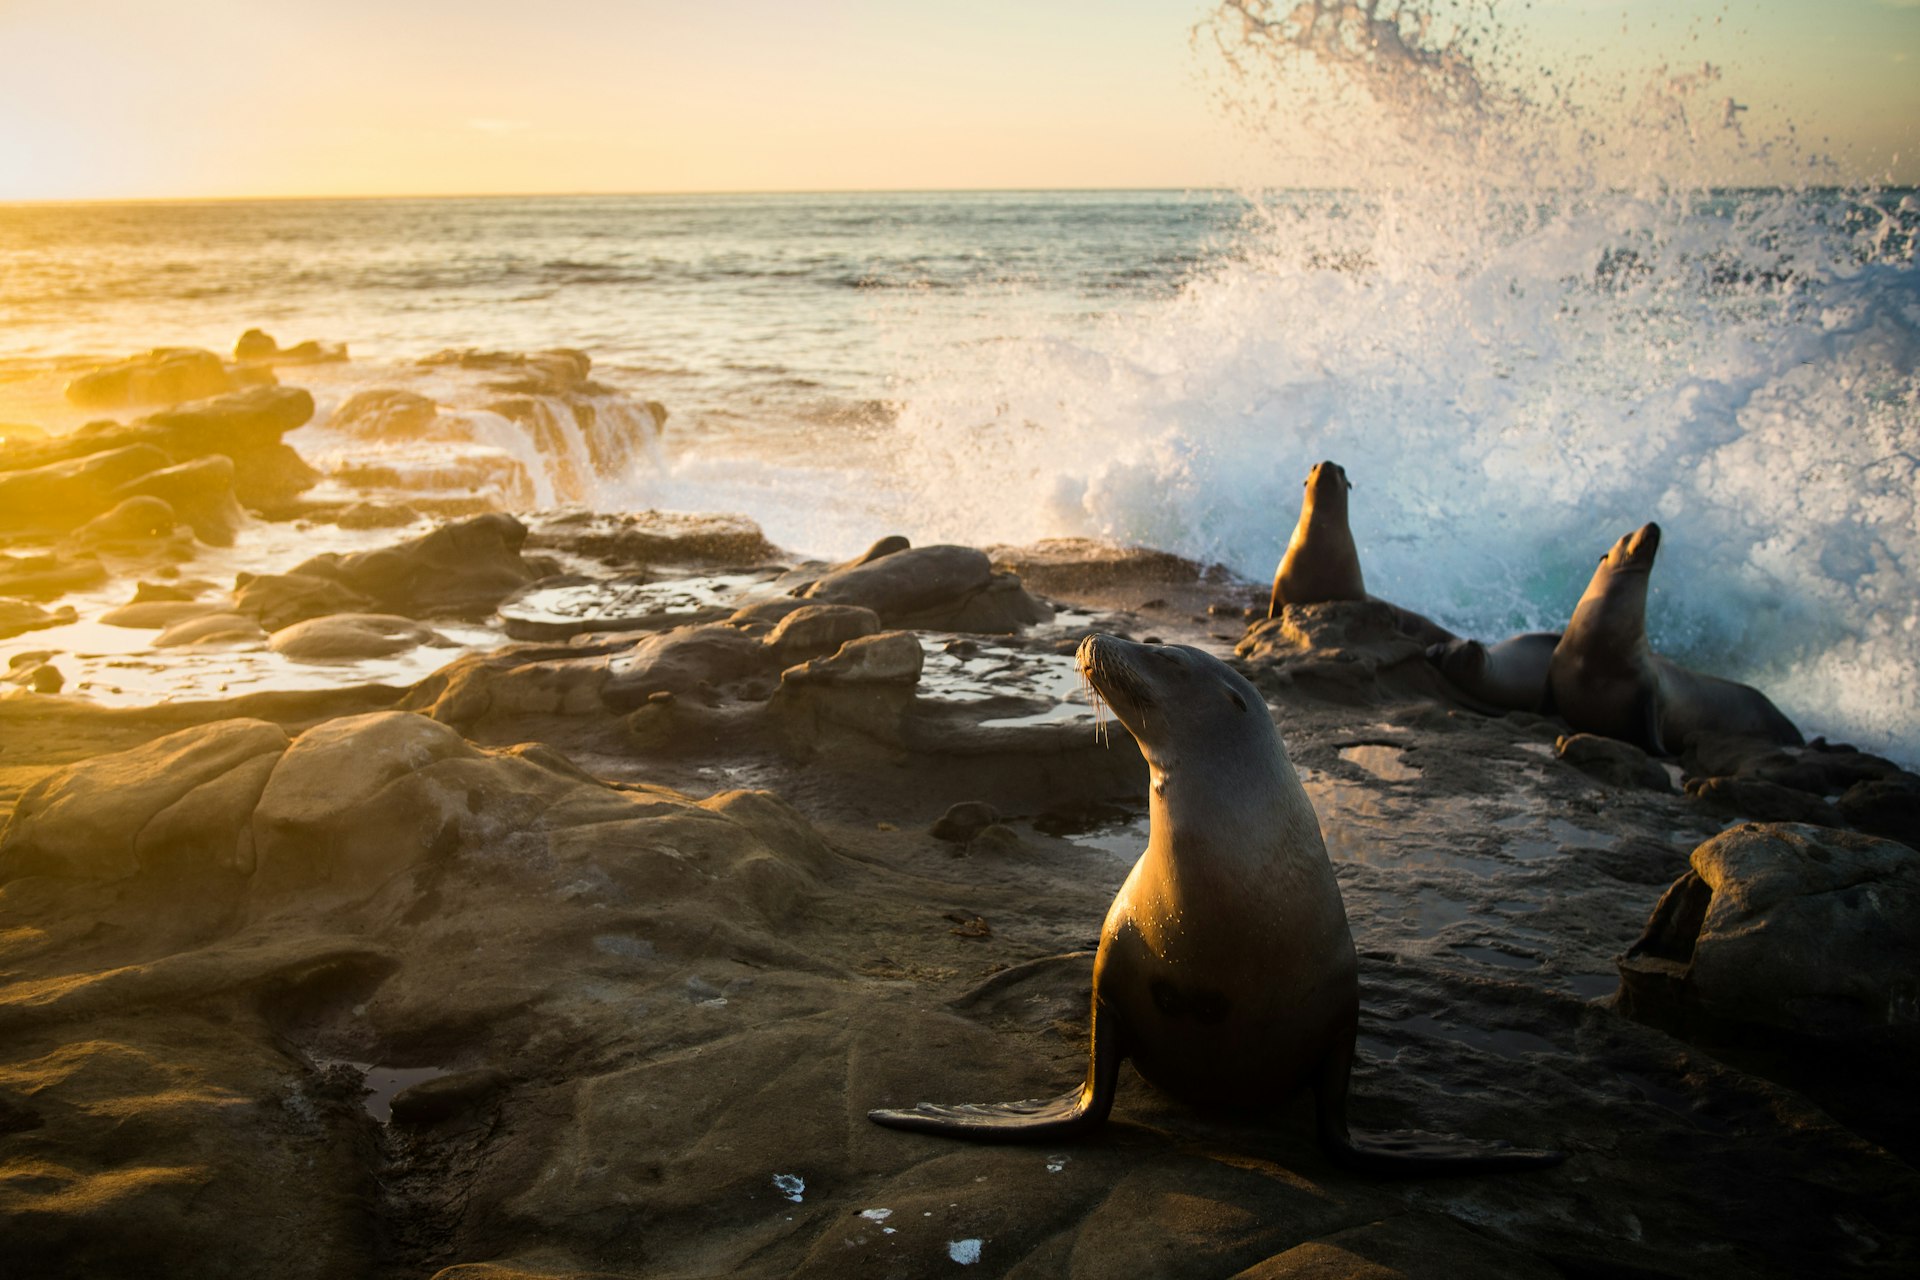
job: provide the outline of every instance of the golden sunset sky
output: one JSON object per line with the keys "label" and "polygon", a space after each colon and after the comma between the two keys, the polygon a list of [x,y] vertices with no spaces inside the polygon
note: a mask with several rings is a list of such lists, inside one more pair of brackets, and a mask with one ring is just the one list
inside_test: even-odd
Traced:
{"label": "golden sunset sky", "polygon": [[[1204,0],[673,0],[0,0],[0,200],[517,193],[1332,185],[1340,174],[1273,163],[1225,117],[1219,55],[1189,34],[1213,7]],[[1743,122],[1792,127],[1801,144],[1833,154],[1845,179],[1920,179],[1920,0],[1767,0],[1730,4],[1539,0],[1497,8],[1523,61],[1640,76],[1707,61],[1722,67],[1721,89],[1747,108]]]}

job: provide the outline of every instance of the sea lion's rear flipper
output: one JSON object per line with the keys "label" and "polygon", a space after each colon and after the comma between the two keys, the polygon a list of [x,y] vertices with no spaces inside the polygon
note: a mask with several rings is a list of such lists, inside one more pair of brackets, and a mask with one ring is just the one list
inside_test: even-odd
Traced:
{"label": "sea lion's rear flipper", "polygon": [[1517,1148],[1502,1140],[1479,1140],[1419,1131],[1351,1132],[1346,1119],[1348,1082],[1353,1056],[1351,1040],[1329,1053],[1316,1084],[1320,1140],[1330,1157],[1343,1166],[1374,1175],[1407,1177],[1456,1175],[1549,1167],[1563,1162],[1564,1154],[1559,1151]]}
{"label": "sea lion's rear flipper", "polygon": [[1070,1135],[1093,1129],[1107,1120],[1117,1088],[1118,1070],[1122,1058],[1116,1018],[1095,1003],[1087,1077],[1081,1088],[1052,1099],[1034,1099],[998,1104],[945,1104],[921,1103],[909,1110],[879,1109],[868,1112],[868,1118],[881,1125],[979,1141],[1026,1141]]}

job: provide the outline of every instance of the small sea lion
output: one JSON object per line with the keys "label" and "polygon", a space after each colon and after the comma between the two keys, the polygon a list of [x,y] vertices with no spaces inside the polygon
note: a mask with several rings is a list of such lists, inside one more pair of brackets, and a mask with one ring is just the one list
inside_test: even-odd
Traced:
{"label": "small sea lion", "polygon": [[1417,1132],[1356,1133],[1347,1126],[1346,1103],[1358,1021],[1357,961],[1343,903],[1316,818],[1261,696],[1247,680],[1215,657],[1191,647],[1139,644],[1095,634],[1078,648],[1080,672],[1138,741],[1151,773],[1149,842],[1107,914],[1094,963],[1090,1058],[1083,1086],[1058,1098],[999,1104],[936,1105],[868,1113],[882,1125],[978,1140],[1051,1139],[1092,1129],[1105,1121],[1114,1101],[1122,1059],[1167,1092],[1202,1105],[1276,1107],[1305,1087],[1316,1091],[1320,1142],[1342,1164],[1380,1173],[1466,1172],[1543,1166],[1561,1160],[1559,1153]]}
{"label": "small sea lion", "polygon": [[1473,639],[1459,639],[1431,646],[1426,655],[1448,681],[1469,698],[1502,711],[1540,712],[1545,707],[1552,656],[1560,638],[1559,632],[1534,632],[1518,634],[1491,646]]}
{"label": "small sea lion", "polygon": [[1276,573],[1270,598],[1269,618],[1278,616],[1285,605],[1368,599],[1356,546],[1349,526],[1348,496],[1352,486],[1343,467],[1329,460],[1314,465],[1305,483],[1305,496],[1298,520]]}
{"label": "small sea lion", "polygon": [[[1349,521],[1348,493],[1353,487],[1341,465],[1324,460],[1313,467],[1305,483],[1305,498],[1295,529],[1276,572],[1270,599],[1268,618],[1278,617],[1285,606],[1378,599],[1367,592]],[[1454,634],[1416,612],[1386,601],[1378,601],[1393,611],[1396,629],[1428,645],[1455,640]]]}
{"label": "small sea lion", "polygon": [[1661,757],[1677,752],[1692,734],[1702,731],[1746,735],[1785,745],[1802,745],[1802,734],[1760,691],[1745,685],[1688,670],[1651,652],[1644,619],[1649,578],[1662,535],[1658,524],[1650,523],[1619,539],[1603,557],[1552,655],[1548,680],[1553,710],[1577,730],[1620,739]]}

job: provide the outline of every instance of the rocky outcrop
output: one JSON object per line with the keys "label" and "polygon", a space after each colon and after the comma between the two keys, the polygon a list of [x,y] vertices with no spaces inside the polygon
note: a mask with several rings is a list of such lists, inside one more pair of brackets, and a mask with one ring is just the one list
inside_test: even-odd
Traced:
{"label": "rocky outcrop", "polygon": [[36,455],[23,450],[0,456],[0,532],[65,531],[76,528],[116,505],[118,492],[125,484],[169,466],[170,457],[155,445],[141,443],[109,448],[18,469],[7,469],[7,462]]}
{"label": "rocky outcrop", "polygon": [[756,566],[773,562],[779,554],[755,522],[744,516],[728,514],[693,514],[650,510],[616,515],[568,513],[537,524],[527,544],[532,548],[562,550],[617,566],[650,565]]}
{"label": "rocky outcrop", "polygon": [[[256,720],[231,720],[185,730],[136,749],[83,762],[38,783],[22,795],[0,839],[0,883],[34,875],[103,880],[123,879],[160,863],[179,864],[189,844],[206,869],[246,872],[252,868],[251,838],[244,828],[265,777],[256,777],[258,760],[276,761],[290,741],[278,725]],[[228,777],[237,771],[245,785],[238,786]]]}
{"label": "rocky outcrop", "polygon": [[466,437],[453,423],[441,420],[436,402],[423,394],[398,389],[373,389],[356,393],[334,410],[326,422],[329,429],[349,436],[375,441],[461,439]]}
{"label": "rocky outcrop", "polygon": [[29,632],[68,624],[76,620],[76,611],[69,605],[50,611],[24,600],[0,597],[0,639],[6,639]]}
{"label": "rocky outcrop", "polygon": [[[246,506],[260,508],[284,502],[313,484],[319,477],[280,437],[310,420],[314,407],[310,393],[298,388],[258,387],[156,413],[132,423],[96,422],[64,435],[0,448],[0,497],[11,495],[16,501],[0,502],[15,528],[31,524],[22,512],[43,521],[51,508],[54,527],[71,528],[112,505],[116,490],[143,476],[182,463],[218,455],[233,462],[233,494]],[[205,475],[162,482],[179,485],[178,493],[206,491],[208,480]]]}
{"label": "rocky outcrop", "polygon": [[66,388],[67,399],[79,407],[93,409],[115,409],[154,404],[173,404],[221,395],[235,389],[236,382],[222,360],[212,352],[194,348],[159,348],[76,377]]}
{"label": "rocky outcrop", "polygon": [[272,336],[257,328],[245,330],[235,344],[234,360],[251,365],[305,364],[344,362],[348,357],[345,344],[307,340],[283,348]]}
{"label": "rocky outcrop", "polygon": [[1294,692],[1345,705],[1368,705],[1414,696],[1446,701],[1448,688],[1424,657],[1430,641],[1418,629],[1408,630],[1402,611],[1387,602],[1369,599],[1284,606],[1281,615],[1255,620],[1235,647],[1235,654],[1248,663],[1254,683],[1277,692]]}
{"label": "rocky outcrop", "polygon": [[[483,1213],[539,1195],[553,1142],[520,1117],[577,1087],[538,1082],[559,1048],[582,1080],[620,1070],[565,1030],[607,1017],[705,1020],[751,993],[751,957],[839,974],[839,960],[795,939],[808,902],[836,872],[836,858],[803,819],[771,796],[727,791],[701,803],[660,788],[621,790],[596,782],[544,747],[481,752],[429,719],[390,713],[335,721],[293,737],[257,720],[217,723],[60,771],[30,791],[0,838],[0,936],[8,950],[0,1010],[0,1205],[9,1268],[42,1277],[106,1274],[326,1277],[380,1274],[420,1247],[378,1229],[390,1192],[375,1174],[390,1135],[438,1152],[452,1133],[519,1128],[533,1141],[491,1176]],[[373,1118],[360,1102],[367,1063],[443,1064]],[[423,1276],[456,1257],[490,1257],[478,1237],[429,1245]],[[439,1191],[402,1216],[445,1230]]]}
{"label": "rocky outcrop", "polygon": [[1669,889],[1651,915],[1644,933],[1621,961],[1623,1007],[1639,1016],[1678,1023],[1742,1024],[1800,1037],[1920,1047],[1920,854],[1897,842],[1803,825],[1746,824],[1715,837],[1693,850],[1692,869]]}
{"label": "rocky outcrop", "polygon": [[1633,787],[1665,792],[1673,790],[1672,782],[1665,768],[1639,748],[1629,743],[1593,734],[1573,734],[1559,736],[1554,747],[1558,758],[1596,779],[1616,787]]}
{"label": "rocky outcrop", "polygon": [[287,658],[305,662],[351,661],[386,657],[425,645],[447,646],[452,643],[431,629],[403,617],[375,614],[345,613],[303,620],[276,631],[267,642],[269,648]]}
{"label": "rocky outcrop", "polygon": [[247,518],[235,494],[236,468],[231,458],[223,454],[208,454],[185,463],[152,471],[124,483],[112,495],[123,499],[148,495],[165,501],[203,544],[222,547],[230,546]]}
{"label": "rocky outcrop", "polygon": [[382,611],[412,617],[487,615],[507,597],[539,576],[519,555],[527,534],[526,526],[510,515],[489,513],[444,525],[424,535],[387,548],[344,555],[329,553],[305,561],[293,570],[294,575],[331,581],[378,605]]}
{"label": "rocky outcrop", "polygon": [[252,618],[266,631],[274,632],[304,620],[333,614],[367,612],[375,605],[372,599],[329,578],[298,572],[286,574],[238,575],[233,599],[235,610]]}
{"label": "rocky outcrop", "polygon": [[1760,738],[1701,732],[1690,737],[1682,757],[1686,793],[1714,811],[1728,816],[1762,821],[1807,823],[1831,827],[1850,827],[1920,849],[1920,777],[1881,757],[1820,739],[1801,747],[1782,748]]}
{"label": "rocky outcrop", "polygon": [[877,547],[859,559],[826,572],[794,593],[812,601],[871,609],[888,626],[1007,634],[1053,617],[1050,608],[1027,593],[1015,575],[994,571],[987,554],[975,548],[951,545],[906,547],[902,538],[898,549]]}

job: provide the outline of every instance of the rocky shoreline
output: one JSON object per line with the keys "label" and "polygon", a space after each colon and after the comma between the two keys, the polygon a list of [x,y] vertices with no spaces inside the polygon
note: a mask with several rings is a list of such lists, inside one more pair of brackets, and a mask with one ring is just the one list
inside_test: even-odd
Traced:
{"label": "rocky shoreline", "polygon": [[[0,622],[13,678],[0,713],[0,1237],[23,1274],[430,1276],[1002,1275],[1907,1275],[1920,1255],[1920,1132],[1904,1071],[1920,1038],[1918,778],[1864,752],[1699,737],[1670,762],[1525,712],[1489,718],[1469,708],[1379,601],[1293,606],[1267,620],[1265,587],[1158,552],[1063,541],[1018,549],[917,546],[891,535],[845,565],[795,561],[742,516],[565,512],[521,519],[447,488],[425,496],[323,476],[284,440],[314,412],[305,390],[260,385],[94,430],[0,445]],[[1230,653],[1264,694],[1317,807],[1362,961],[1356,1119],[1560,1147],[1563,1167],[1521,1175],[1380,1183],[1331,1166],[1302,1107],[1263,1117],[1196,1113],[1125,1074],[1114,1123],[1093,1140],[1056,1147],[976,1147],[874,1127],[869,1107],[1056,1094],[1081,1072],[1093,946],[1107,905],[1145,839],[1145,767],[1129,738],[1085,700],[1070,653],[1094,629]],[[498,397],[606,405],[583,359],[463,355]],[[153,670],[179,672],[187,697],[103,699],[114,661],[79,656],[108,629],[150,637]],[[203,392],[209,369],[174,354],[122,384]],[[288,528],[299,553],[246,568],[250,544]],[[359,414],[444,419],[396,397]]]}

